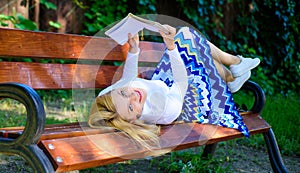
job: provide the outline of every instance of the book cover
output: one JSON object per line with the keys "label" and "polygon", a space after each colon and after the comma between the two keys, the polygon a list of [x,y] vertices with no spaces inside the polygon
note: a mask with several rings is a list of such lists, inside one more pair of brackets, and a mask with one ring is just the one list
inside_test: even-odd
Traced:
{"label": "book cover", "polygon": [[168,31],[164,26],[157,22],[145,19],[129,13],[127,16],[111,28],[104,33],[116,41],[118,44],[123,45],[127,42],[128,38],[128,33],[131,33],[132,36],[136,34],[140,31],[144,29],[144,28],[154,32],[159,32],[157,31],[161,30],[166,33],[168,33]]}

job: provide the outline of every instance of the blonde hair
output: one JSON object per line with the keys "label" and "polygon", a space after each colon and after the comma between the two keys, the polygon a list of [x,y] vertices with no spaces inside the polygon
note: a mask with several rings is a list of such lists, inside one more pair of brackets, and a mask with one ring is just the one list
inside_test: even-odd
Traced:
{"label": "blonde hair", "polygon": [[153,146],[159,146],[159,140],[158,136],[160,132],[160,127],[154,124],[146,124],[139,120],[137,120],[131,123],[121,118],[117,112],[115,107],[112,101],[112,98],[110,92],[109,93],[96,97],[95,102],[92,106],[90,114],[88,120],[88,126],[95,128],[105,128],[110,127],[124,132],[133,139],[140,144],[145,147],[149,149]]}

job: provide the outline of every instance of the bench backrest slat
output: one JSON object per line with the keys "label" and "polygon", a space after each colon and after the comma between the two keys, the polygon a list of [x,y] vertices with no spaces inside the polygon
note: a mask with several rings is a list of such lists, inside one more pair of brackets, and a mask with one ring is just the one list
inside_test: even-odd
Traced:
{"label": "bench backrest slat", "polygon": [[[0,62],[0,82],[19,82],[30,86],[35,89],[67,89],[90,88],[103,88],[109,86],[121,76],[122,70],[119,66],[115,66],[115,62],[121,62],[125,60],[129,46],[126,43],[123,47],[118,45],[112,39],[100,37],[81,36],[77,35],[27,31],[11,29],[0,28],[0,60],[2,57],[2,62]],[[140,46],[141,52],[139,60],[142,64],[146,62],[146,64],[151,63],[153,67],[159,60],[165,48],[164,44],[160,43],[146,42],[141,42]],[[25,58],[31,58],[33,62],[21,62]],[[146,67],[138,69],[143,72],[150,68]]]}
{"label": "bench backrest slat", "polygon": [[[93,88],[102,88],[106,87],[110,85],[120,78],[122,74],[122,67],[118,66],[112,66],[108,65],[102,66],[95,65],[77,64],[49,64],[37,63],[15,62],[0,62],[0,82],[16,82],[25,84],[30,86],[35,89],[70,89]],[[151,70],[152,69],[148,67],[140,67],[139,72]]]}
{"label": "bench backrest slat", "polygon": [[[101,59],[116,61],[123,61],[127,55],[128,45],[119,46],[112,39],[101,37],[81,36],[77,35],[65,34],[61,34],[42,32],[37,32],[18,30],[0,28],[0,56],[17,57],[43,58],[64,59],[80,59],[103,60]],[[145,51],[152,50],[160,51],[164,50],[164,46],[162,43],[143,42],[141,45],[141,49]],[[157,62],[160,57],[149,57],[145,56],[140,59],[142,61]]]}

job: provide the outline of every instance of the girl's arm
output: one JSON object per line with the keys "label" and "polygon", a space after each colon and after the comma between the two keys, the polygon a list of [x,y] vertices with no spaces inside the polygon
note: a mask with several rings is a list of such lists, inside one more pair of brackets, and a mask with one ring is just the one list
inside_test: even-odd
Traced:
{"label": "girl's arm", "polygon": [[181,112],[182,108],[188,85],[187,76],[187,72],[183,62],[178,51],[176,47],[174,48],[176,49],[169,51],[168,49],[167,52],[170,58],[170,60],[174,82],[169,91],[167,95],[166,102],[163,115],[158,121],[157,123],[160,124],[169,124],[173,122],[173,121],[177,119]]}
{"label": "girl's arm", "polygon": [[188,78],[186,69],[183,61],[174,42],[174,37],[176,33],[176,29],[172,27],[168,26],[165,27],[169,29],[169,33],[171,34],[167,35],[163,32],[161,32],[161,34],[168,49],[167,52],[168,56],[169,55],[174,82],[167,96],[166,104],[164,114],[157,123],[160,124],[169,124],[171,123],[180,115],[182,108],[184,97],[186,94],[187,89],[188,85]]}
{"label": "girl's arm", "polygon": [[137,33],[135,36],[131,37],[131,34],[128,34],[128,42],[130,47],[129,48],[129,49],[126,60],[124,65],[123,74],[121,79],[124,80],[132,80],[137,77],[138,71],[138,57],[140,52],[139,45],[139,38]]}
{"label": "girl's arm", "polygon": [[127,56],[124,66],[123,73],[121,79],[119,80],[115,83],[101,91],[98,96],[105,94],[115,89],[123,87],[128,84],[128,83],[136,78],[138,73],[138,57],[140,50],[138,47],[139,43],[139,39],[137,34],[133,37],[131,39],[131,35],[129,33],[128,38],[129,38],[128,42],[130,46]]}
{"label": "girl's arm", "polygon": [[173,82],[174,87],[171,87],[171,91],[180,96],[181,98],[182,103],[188,86],[188,81],[187,72],[183,61],[174,42],[174,38],[176,33],[176,29],[175,28],[168,25],[164,25],[169,31],[168,35],[161,31],[160,32],[166,45],[168,49],[167,52],[169,56],[171,65],[174,82],[174,84]]}

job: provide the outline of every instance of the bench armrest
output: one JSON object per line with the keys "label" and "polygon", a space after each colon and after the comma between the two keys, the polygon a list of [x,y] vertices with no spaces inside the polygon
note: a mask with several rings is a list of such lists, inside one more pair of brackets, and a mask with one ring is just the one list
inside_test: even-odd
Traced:
{"label": "bench armrest", "polygon": [[16,143],[27,145],[36,144],[38,141],[43,131],[45,123],[45,117],[46,119],[45,113],[44,106],[39,96],[36,92],[35,90],[30,87],[23,84],[17,83],[0,83],[0,99],[5,98],[10,98],[18,101],[24,105],[26,109],[27,113],[27,118],[25,127],[22,134],[17,138],[14,140],[2,138],[0,138],[0,142],[6,143],[8,145],[13,145]]}
{"label": "bench armrest", "polygon": [[243,85],[242,90],[244,90],[249,91],[253,93],[255,98],[254,103],[250,109],[248,110],[251,111],[253,113],[261,113],[265,104],[266,98],[263,89],[256,83],[252,81],[249,80]]}

